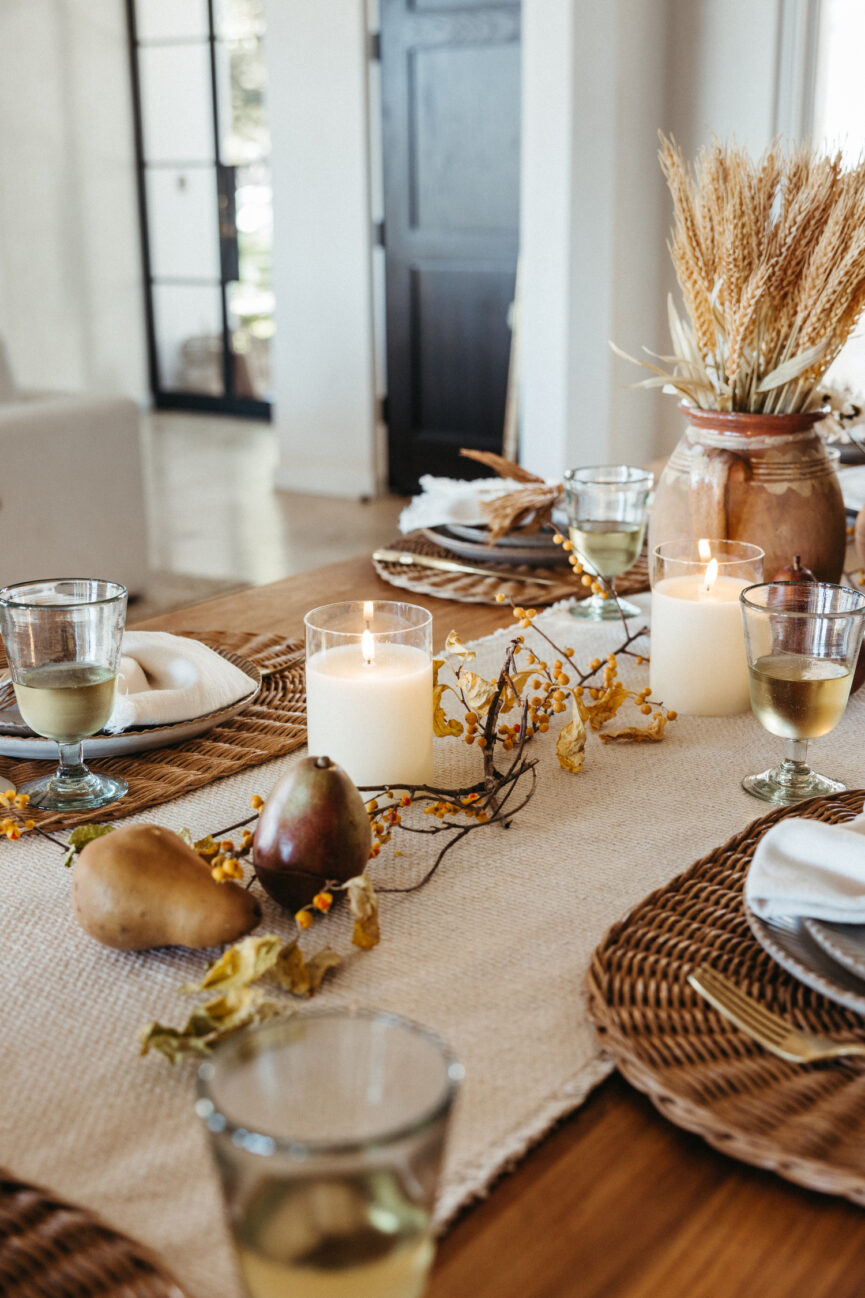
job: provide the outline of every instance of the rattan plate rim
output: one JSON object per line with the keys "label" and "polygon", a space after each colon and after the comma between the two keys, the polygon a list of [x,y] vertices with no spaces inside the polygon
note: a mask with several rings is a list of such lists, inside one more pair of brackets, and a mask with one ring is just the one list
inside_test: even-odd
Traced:
{"label": "rattan plate rim", "polygon": [[838,1038],[865,1039],[863,1018],[803,985],[774,962],[753,936],[746,921],[740,888],[757,843],[769,828],[783,818],[804,815],[831,823],[843,823],[861,811],[865,790],[854,790],[768,813],[699,860],[664,887],[656,890],[611,928],[594,952],[586,980],[589,1016],[617,1069],[665,1118],[705,1140],[711,1147],[808,1189],[839,1196],[865,1207],[865,1066],[859,1060],[807,1065],[790,1064],[766,1053],[713,1010],[687,983],[687,975],[703,957],[787,1018]]}

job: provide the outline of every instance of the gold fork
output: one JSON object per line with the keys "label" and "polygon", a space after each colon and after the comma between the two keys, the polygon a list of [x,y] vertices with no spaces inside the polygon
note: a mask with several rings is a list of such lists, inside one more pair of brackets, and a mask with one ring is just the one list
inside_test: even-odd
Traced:
{"label": "gold fork", "polygon": [[688,977],[688,982],[723,1015],[742,1031],[769,1051],[786,1060],[801,1063],[846,1056],[865,1055],[865,1042],[837,1042],[828,1037],[798,1029],[743,992],[723,975],[706,965],[699,965]]}

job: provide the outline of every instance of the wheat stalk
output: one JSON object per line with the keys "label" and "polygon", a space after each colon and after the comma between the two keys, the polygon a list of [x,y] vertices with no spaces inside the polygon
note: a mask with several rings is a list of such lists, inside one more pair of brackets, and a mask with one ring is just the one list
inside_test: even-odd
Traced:
{"label": "wheat stalk", "polygon": [[776,142],[756,161],[737,145],[714,143],[700,151],[691,169],[674,140],[661,135],[659,158],[673,201],[674,221],[669,245],[688,320],[669,310],[674,355],[661,359],[674,367],[670,370],[641,361],[654,375],[643,386],[671,385],[690,402],[705,409],[799,412],[818,404],[818,385],[865,310],[865,161],[845,171],[840,155],[822,155],[803,145],[785,147]]}

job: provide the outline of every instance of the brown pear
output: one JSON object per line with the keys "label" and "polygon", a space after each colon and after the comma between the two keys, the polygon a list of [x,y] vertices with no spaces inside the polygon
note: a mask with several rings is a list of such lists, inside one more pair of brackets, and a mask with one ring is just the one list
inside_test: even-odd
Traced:
{"label": "brown pear", "polygon": [[253,865],[261,885],[278,903],[294,911],[308,904],[327,882],[341,883],[363,872],[371,849],[371,828],[364,801],[346,772],[326,756],[302,758],[272,790],[260,815],[253,842]]}
{"label": "brown pear", "polygon": [[260,905],[246,889],[233,882],[215,882],[208,866],[175,832],[153,825],[135,825],[119,829],[90,841],[82,850],[73,868],[72,905],[77,920],[87,933],[108,946],[131,951],[163,946],[211,947],[234,941],[255,928],[261,917]]}

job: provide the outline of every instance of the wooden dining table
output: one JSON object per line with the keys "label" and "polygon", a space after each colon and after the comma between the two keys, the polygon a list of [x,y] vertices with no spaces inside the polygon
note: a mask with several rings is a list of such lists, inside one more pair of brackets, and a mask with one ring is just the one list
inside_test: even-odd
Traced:
{"label": "wooden dining table", "polygon": [[[779,1177],[733,1160],[665,1120],[648,1101],[614,1074],[493,1186],[485,1199],[464,1209],[442,1238],[428,1298],[756,1298],[861,1298],[865,1291],[865,1222],[860,1209],[845,1201],[799,1188]],[[364,556],[170,613],[141,625],[174,631],[215,629],[272,632],[302,638],[304,613],[317,605],[352,598],[404,599],[427,606],[434,615],[434,644],[441,645],[451,627],[458,627],[464,639],[480,637],[509,622],[509,609],[453,602],[403,592],[381,581]],[[676,825],[670,824],[671,843],[675,849]]]}

